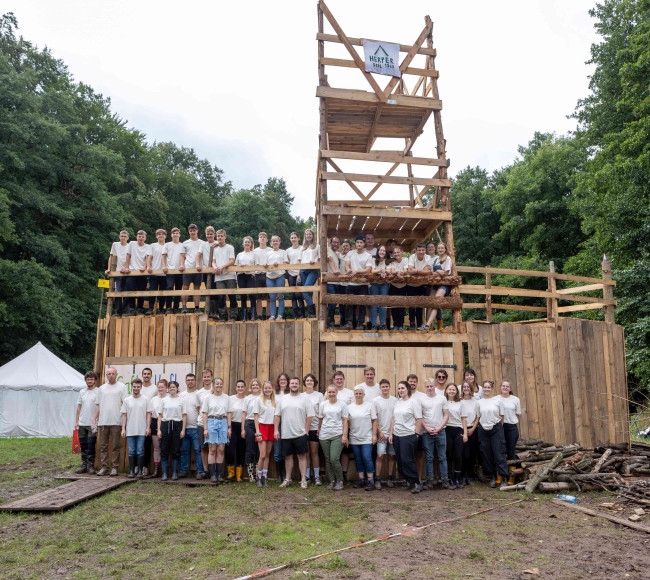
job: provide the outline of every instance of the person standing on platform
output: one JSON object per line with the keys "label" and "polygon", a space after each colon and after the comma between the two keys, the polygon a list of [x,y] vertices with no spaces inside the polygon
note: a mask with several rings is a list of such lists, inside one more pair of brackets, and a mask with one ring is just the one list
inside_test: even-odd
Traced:
{"label": "person standing on platform", "polygon": [[227,415],[227,419],[231,434],[230,439],[226,447],[227,480],[231,482],[234,478],[238,482],[242,481],[243,466],[246,447],[245,436],[241,434],[244,430],[243,417],[243,413],[246,407],[245,394],[246,386],[244,380],[240,379],[236,381],[235,394],[229,396],[229,405]]}
{"label": "person standing on platform", "polygon": [[[272,266],[277,266],[289,262],[285,251],[280,248],[280,236],[274,235],[271,239],[272,250],[266,254],[266,258],[265,267]],[[283,320],[284,316],[284,294],[282,290],[279,292],[272,292],[269,294],[270,314],[269,320]],[[285,286],[285,270],[268,270],[266,274],[266,286],[269,288],[279,288],[283,289]]]}
{"label": "person standing on platform", "polygon": [[[503,425],[507,459],[512,460],[517,459],[516,454],[516,445],[519,438],[519,432],[518,425],[521,414],[521,406],[520,399],[512,394],[512,388],[509,381],[504,380],[501,385],[501,392],[500,396],[503,404],[504,416]],[[514,485],[514,477],[512,473],[514,466],[509,466],[509,472],[508,485]]]}
{"label": "person standing on platform", "polygon": [[[340,275],[340,258],[338,252],[340,245],[339,237],[333,236],[330,241],[328,249],[327,266],[327,271],[329,274]],[[334,328],[335,322],[336,304],[327,304],[327,328]],[[341,285],[338,283],[327,282],[327,292],[332,295],[341,294]],[[342,314],[343,306],[338,306]]]}
{"label": "person standing on platform", "polygon": [[364,368],[364,382],[355,386],[355,389],[360,386],[364,391],[364,401],[369,403],[370,402],[381,395],[380,385],[375,382],[376,371],[374,367],[368,366]]}
{"label": "person standing on platform", "polygon": [[194,451],[196,465],[197,469],[196,478],[198,480],[207,478],[201,456],[201,447],[198,432],[198,423],[200,404],[196,382],[196,377],[192,372],[185,376],[186,390],[179,395],[182,400],[182,412],[185,419],[185,435],[182,439],[181,444],[180,469],[179,478],[183,478],[188,476],[191,450]]}
{"label": "person standing on platform", "polygon": [[250,483],[254,483],[256,479],[255,475],[256,471],[256,465],[259,458],[259,449],[257,444],[256,435],[257,431],[254,420],[254,415],[258,399],[261,394],[261,387],[259,379],[254,378],[250,381],[249,388],[249,393],[245,398],[244,409],[242,413],[242,418],[243,424],[242,435],[245,439],[246,448],[245,457],[245,462]]}
{"label": "person standing on platform", "polygon": [[[235,262],[235,255],[234,248],[231,244],[226,244],[226,231],[220,228],[217,232],[217,246],[213,248],[213,255],[212,266],[215,274],[214,279],[214,285],[216,289],[236,289],[237,285],[236,278],[236,271],[224,272],[224,269],[233,266]],[[216,296],[216,301],[220,320],[224,322],[229,320],[233,322],[237,320],[237,313],[238,309],[236,293],[228,295],[229,306],[229,310],[226,310],[226,296]]]}
{"label": "person standing on platform", "polygon": [[[286,251],[289,265],[300,265],[303,250],[300,244],[300,238],[296,232],[291,232],[290,237],[291,246]],[[304,318],[306,314],[303,294],[300,292],[294,292],[291,296],[294,319]],[[299,286],[301,277],[299,269],[291,269],[286,271],[288,286],[295,288]]]}
{"label": "person standing on platform", "polygon": [[[156,270],[162,271],[162,258],[166,245],[166,238],[167,232],[163,229],[157,229],[155,234],[157,242],[150,246],[152,254],[148,267],[149,274]],[[149,291],[154,292],[161,291],[165,291],[167,283],[166,276],[164,273],[149,276]],[[166,297],[150,296],[149,300],[148,311],[144,314],[151,315],[154,313],[154,306],[158,302],[158,313],[164,314],[166,310]]]}
{"label": "person standing on platform", "polygon": [[[237,254],[235,261],[235,266],[252,266],[256,265],[256,259],[253,240],[250,236],[243,237],[243,245],[244,251]],[[255,295],[250,295],[242,293],[241,295],[242,321],[252,320],[256,320],[255,301]],[[243,290],[256,288],[255,272],[237,272],[237,286]],[[247,308],[250,301],[250,314]]]}
{"label": "person standing on platform", "polygon": [[85,473],[94,474],[95,448],[97,436],[97,430],[93,420],[98,390],[96,387],[98,376],[92,370],[85,374],[86,387],[80,391],[77,401],[77,406],[75,424],[75,429],[78,430],[79,441],[81,449],[81,457],[82,465],[75,473],[80,474]]}
{"label": "person standing on platform", "polygon": [[[262,394],[255,401],[253,414],[256,432],[255,437],[258,443],[259,449],[259,460],[257,466],[257,487],[268,487],[268,467],[270,454],[273,447],[274,434],[277,429],[275,426],[275,413],[277,406],[273,384],[269,381],[264,381],[262,389]],[[279,469],[277,463],[275,467]]]}
{"label": "person standing on platform", "polygon": [[[180,229],[175,227],[171,231],[172,241],[166,243],[162,255],[162,269],[166,276],[166,291],[183,289],[183,272],[185,268],[184,261],[185,247],[180,241]],[[173,313],[174,311],[178,312],[181,299],[179,296],[167,296],[165,299],[165,312]],[[174,273],[170,274],[168,270],[177,270],[181,273]]]}
{"label": "person standing on platform", "polygon": [[483,398],[478,401],[478,410],[479,422],[478,433],[485,477],[490,478],[490,487],[494,488],[508,480],[508,473],[506,448],[503,425],[504,410],[502,398],[496,395],[493,381],[484,381],[483,386]]}
{"label": "person standing on platform", "polygon": [[395,462],[395,453],[394,446],[388,442],[390,431],[390,426],[393,415],[394,406],[397,400],[394,396],[390,395],[390,382],[386,379],[382,379],[380,382],[381,395],[372,400],[377,418],[377,454],[375,464],[375,489],[381,490],[381,475],[384,455],[388,454],[388,473],[386,482],[386,486],[390,488],[394,487],[393,475]]}
{"label": "person standing on platform", "polygon": [[[431,273],[431,267],[429,258],[426,253],[426,245],[419,242],[416,246],[416,252],[409,257],[409,261],[408,272],[411,278],[411,282],[407,286],[407,296],[419,297],[424,296],[428,287],[426,284],[417,282],[417,277],[426,275]],[[410,330],[422,329],[423,316],[421,307],[420,306],[409,306],[409,314]]]}
{"label": "person standing on platform", "polygon": [[[119,242],[113,242],[109,256],[107,268],[104,275],[109,275],[111,271],[112,259],[114,255],[116,258],[116,272],[121,272],[125,269],[129,235],[125,229],[119,232]],[[123,314],[127,304],[127,298],[115,298],[116,315],[120,316]],[[121,292],[126,290],[126,283],[127,279],[124,277],[115,277],[114,288],[115,292]]]}
{"label": "person standing on platform", "polygon": [[[198,238],[198,227],[194,224],[189,224],[188,229],[189,239],[185,240],[183,244],[185,252],[180,254],[181,265],[186,269],[196,268],[198,273],[183,273],[183,290],[189,290],[191,285],[197,293],[201,287],[203,277],[202,273],[203,267],[203,261],[202,257],[204,249],[204,242]],[[193,297],[194,308],[195,312],[200,312],[200,294],[195,294]],[[188,295],[182,295],[182,313],[187,313]]]}
{"label": "person standing on platform", "polygon": [[[150,400],[158,393],[157,387],[152,382],[153,372],[151,368],[146,367],[141,371],[142,379],[142,384],[141,395]],[[145,438],[144,449],[144,462],[142,474],[145,478],[149,473],[148,465],[149,466],[151,460],[152,442],[152,436],[156,434],[150,430],[149,433]]]}
{"label": "person standing on platform", "polygon": [[[346,274],[345,267],[345,259],[351,250],[351,246],[348,240],[343,239],[340,243],[340,248],[337,254],[339,261],[339,269],[342,274]],[[340,317],[339,326],[341,328],[345,326],[346,322],[346,306],[342,304],[339,304],[339,313]],[[338,294],[346,294],[348,283],[347,281],[341,281],[339,284]]]}
{"label": "person standing on platform", "polygon": [[[129,274],[138,271],[142,273],[146,271],[150,266],[152,253],[151,246],[146,243],[147,233],[143,230],[139,230],[136,236],[136,240],[129,243],[127,250],[126,261],[122,273]],[[143,292],[146,290],[148,277],[141,275],[133,275],[127,277],[127,282],[126,287],[128,292]],[[144,314],[145,295],[140,295],[136,298],[131,297],[127,299],[128,303],[128,307],[127,314]]]}
{"label": "person standing on platform", "polygon": [[202,384],[197,393],[198,408],[197,410],[199,414],[197,420],[197,434],[201,453],[201,457],[204,470],[208,463],[208,446],[204,434],[206,426],[203,421],[203,414],[201,410],[204,401],[211,393],[213,382],[213,373],[211,369],[204,369],[202,372]]}
{"label": "person standing on platform", "polygon": [[[256,264],[262,265],[267,264],[267,256],[272,250],[272,248],[268,247],[268,236],[266,232],[260,232],[258,235],[258,247],[254,251],[256,260]],[[263,313],[263,300],[268,298],[268,294],[257,294],[255,304],[257,320],[264,320]],[[256,271],[256,286],[259,288],[264,288],[267,286],[266,279],[266,272],[262,271]],[[267,309],[266,317],[270,316],[269,308]]]}
{"label": "person standing on platform", "polygon": [[[390,263],[390,257],[387,256],[387,252],[385,246],[380,246],[375,257],[373,259],[373,266],[372,273],[381,276],[383,282],[373,282],[370,286],[370,295],[377,296],[387,296],[389,292],[390,286],[386,278],[387,268]],[[373,304],[370,308],[370,317],[371,329],[387,330],[386,321],[386,306],[378,306]],[[379,324],[377,324],[377,315],[379,312]]]}
{"label": "person standing on platform", "polygon": [[[316,239],[314,231],[306,228],[303,238],[301,261],[302,268],[300,272],[298,283],[303,286],[308,287],[314,285],[318,279],[319,273],[318,265],[321,259],[320,250],[320,246],[316,243]],[[316,308],[313,299],[313,292],[304,292],[303,297],[306,306],[308,318],[316,318]]]}
{"label": "person standing on platform", "polygon": [[422,421],[422,410],[420,404],[411,397],[410,387],[406,381],[399,381],[398,386],[398,392],[399,398],[395,404],[388,441],[394,445],[399,471],[405,478],[407,482],[407,489],[411,489],[412,493],[420,493],[422,489],[415,461],[415,451],[417,447],[418,435]]}
{"label": "person standing on platform", "polygon": [[327,489],[337,491],[343,490],[343,475],[340,457],[344,445],[348,446],[348,421],[349,413],[347,404],[337,399],[338,390],[335,385],[329,385],[327,389],[327,399],[320,403],[318,409],[319,427],[318,432],[319,440],[326,462],[327,474],[329,481]]}
{"label": "person standing on platform", "polygon": [[231,437],[231,431],[228,426],[227,417],[229,402],[229,396],[223,393],[223,381],[222,377],[216,377],[213,382],[210,395],[204,399],[201,409],[203,415],[204,435],[209,447],[208,465],[211,475],[211,482],[224,482],[221,471],[225,453],[225,447]]}
{"label": "person standing on platform", "polygon": [[113,367],[109,367],[106,371],[106,382],[98,390],[93,420],[93,425],[97,425],[99,432],[100,454],[100,469],[96,475],[103,476],[108,475],[109,471],[108,461],[109,457],[109,440],[110,438],[112,466],[110,470],[110,476],[118,476],[120,453],[121,417],[121,407],[124,399],[128,394],[126,384],[117,381],[117,370]]}
{"label": "person standing on platform", "polygon": [[[201,263],[203,271],[207,272],[201,276],[206,289],[214,288],[212,268],[213,260],[213,248],[216,248],[217,244],[215,237],[215,230],[213,226],[210,225],[205,228],[205,234],[206,240],[202,242],[202,248]],[[210,306],[208,314],[210,318],[216,317],[217,309],[217,296],[212,296],[210,300]]]}
{"label": "person standing on platform", "polygon": [[127,440],[128,449],[129,471],[128,478],[143,477],[144,449],[145,436],[149,435],[150,431],[147,419],[151,412],[151,403],[149,399],[141,395],[142,380],[137,378],[132,381],[131,386],[133,394],[125,398],[121,407],[121,436]]}
{"label": "person standing on platform", "polygon": [[[355,276],[370,274],[372,270],[373,260],[372,256],[365,251],[365,237],[360,235],[355,239],[355,250],[348,253],[345,259],[345,266],[346,272],[350,280],[346,289],[346,294],[359,296],[368,295],[368,290],[369,284],[362,282],[353,282]],[[349,304],[346,309],[346,323],[343,329],[348,330],[352,330],[355,310],[355,305]],[[359,305],[359,314],[356,325],[356,330],[364,330],[365,312],[366,308],[365,305]]]}
{"label": "person standing on platform", "polygon": [[158,416],[162,410],[162,401],[167,395],[168,381],[162,377],[157,384],[157,395],[151,398],[151,411],[149,415],[150,419],[149,423],[150,427],[152,445],[153,449],[154,469],[152,477],[156,478],[161,476],[161,455],[160,438],[158,435]]}
{"label": "person standing on platform", "polygon": [[286,468],[286,478],[280,486],[286,488],[292,484],[292,473],[294,462],[294,455],[297,455],[301,479],[301,485],[302,489],[307,489],[306,471],[308,456],[308,433],[314,414],[313,406],[308,398],[300,392],[300,380],[297,376],[289,380],[289,395],[284,396],[278,401],[275,411],[275,422],[274,437],[276,441],[280,439],[280,421],[282,421],[282,445]]}
{"label": "person standing on platform", "polygon": [[[408,271],[408,258],[404,257],[401,246],[396,246],[393,251],[392,260],[387,271],[395,276],[390,285],[389,292],[389,296],[405,296],[407,292],[404,276]],[[392,330],[403,330],[405,321],[405,309],[402,307],[395,307],[390,310],[393,323]]]}
{"label": "person standing on platform", "polygon": [[[319,404],[324,400],[323,394],[317,390],[318,381],[314,375],[310,373],[303,378],[304,395],[309,399],[313,407],[313,418],[308,433],[308,438],[309,454],[314,475],[314,482],[317,487],[321,485],[320,471],[319,452],[318,421],[317,413]],[[306,473],[306,479],[310,481],[310,475],[309,458]]]}
{"label": "person standing on platform", "polygon": [[463,457],[462,466],[464,480],[467,485],[471,485],[474,474],[478,452],[479,445],[477,428],[479,419],[477,414],[478,408],[478,402],[473,398],[474,392],[469,383],[464,382],[461,389],[461,417],[464,417],[466,422],[468,439],[463,445]]}

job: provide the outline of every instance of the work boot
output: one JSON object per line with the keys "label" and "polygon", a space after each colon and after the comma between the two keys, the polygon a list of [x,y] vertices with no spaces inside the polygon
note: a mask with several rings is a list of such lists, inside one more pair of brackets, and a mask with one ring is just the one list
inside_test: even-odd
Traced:
{"label": "work boot", "polygon": [[461,472],[459,471],[455,471],[455,478],[456,488],[460,488],[464,487],[465,483],[464,482],[464,478],[461,477]]}
{"label": "work boot", "polygon": [[316,308],[314,304],[307,306],[308,316],[308,318],[315,318],[316,316]]}
{"label": "work boot", "polygon": [[328,312],[327,315],[327,328],[332,329],[335,327],[334,312]]}
{"label": "work boot", "polygon": [[442,480],[442,484],[441,485],[442,489],[452,489],[448,478],[446,478]]}
{"label": "work boot", "polygon": [[210,474],[210,478],[211,482],[215,483],[217,482],[216,469],[216,465],[214,464],[209,464],[208,466]]}
{"label": "work boot", "polygon": [[95,474],[94,463],[94,461],[89,461],[87,469],[87,473],[90,475]]}
{"label": "work boot", "polygon": [[495,477],[492,477],[490,481],[489,486],[492,488],[496,488],[498,484],[497,485],[497,481]]}
{"label": "work boot", "polygon": [[154,471],[152,475],[153,478],[156,478],[161,476],[161,466],[160,462],[155,462],[154,465]]}
{"label": "work boot", "polygon": [[236,466],[235,470],[236,474],[236,480],[237,482],[241,482],[242,480],[242,475],[243,467],[241,466]]}
{"label": "work boot", "polygon": [[134,456],[128,456],[129,466],[129,472],[127,477],[130,478],[134,478],[135,476],[135,469],[136,457]]}
{"label": "work boot", "polygon": [[228,474],[226,480],[228,481],[232,481],[235,477],[235,467],[231,465],[230,465],[228,466],[227,467]]}
{"label": "work boot", "polygon": [[258,488],[262,488],[263,486],[263,478],[261,477],[257,479],[257,483],[256,484]]}
{"label": "work boot", "polygon": [[75,472],[76,474],[80,474],[87,473],[88,470],[88,466],[86,461],[83,461],[81,467],[76,470]]}
{"label": "work boot", "polygon": [[386,486],[389,488],[394,488],[394,483],[393,476],[388,476],[388,478],[386,482]]}
{"label": "work boot", "polygon": [[269,487],[268,482],[268,478],[266,476],[262,476],[261,478],[263,483],[263,486],[264,488],[268,488]]}

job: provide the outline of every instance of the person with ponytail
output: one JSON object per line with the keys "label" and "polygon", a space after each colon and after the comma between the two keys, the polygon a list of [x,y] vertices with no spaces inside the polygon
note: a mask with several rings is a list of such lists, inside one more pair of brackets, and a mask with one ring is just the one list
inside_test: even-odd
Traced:
{"label": "person with ponytail", "polygon": [[485,477],[490,478],[490,487],[495,488],[503,482],[507,481],[508,473],[504,432],[502,421],[504,415],[504,411],[502,399],[496,395],[493,381],[483,381],[483,398],[478,400],[479,432],[479,440]]}
{"label": "person with ponytail", "polygon": [[242,435],[245,439],[246,450],[245,453],[245,461],[249,482],[255,483],[256,479],[256,467],[259,457],[259,450],[256,438],[257,431],[254,420],[254,411],[256,407],[256,400],[261,396],[261,385],[259,379],[254,378],[250,381],[249,388],[249,393],[245,398],[245,406],[242,415],[242,422],[243,424]]}
{"label": "person with ponytail", "polygon": [[465,483],[461,476],[462,472],[462,462],[463,444],[468,441],[466,418],[462,417],[461,404],[458,389],[454,383],[451,382],[446,385],[445,394],[449,416],[445,429],[446,433],[446,447],[448,471],[452,488],[464,487]]}
{"label": "person with ponytail", "polygon": [[222,377],[216,377],[213,382],[210,393],[203,401],[201,411],[203,416],[204,436],[209,448],[208,455],[208,465],[212,483],[220,483],[224,481],[221,472],[225,451],[225,447],[231,437],[231,431],[228,425],[227,417],[229,402],[229,396],[223,393],[223,381]]}
{"label": "person with ponytail", "polygon": [[262,393],[256,400],[253,407],[255,428],[256,432],[255,436],[259,447],[259,460],[257,466],[257,487],[268,487],[268,467],[270,455],[273,448],[274,436],[274,423],[276,404],[276,399],[273,384],[269,381],[264,381],[262,389]]}

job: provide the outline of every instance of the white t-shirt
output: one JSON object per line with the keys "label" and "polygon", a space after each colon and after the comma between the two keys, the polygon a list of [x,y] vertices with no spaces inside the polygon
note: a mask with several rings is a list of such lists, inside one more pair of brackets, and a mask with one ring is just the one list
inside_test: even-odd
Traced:
{"label": "white t-shirt", "polygon": [[168,269],[178,269],[180,266],[180,255],[185,253],[185,246],[181,243],[167,242],[164,247],[163,252],[167,257],[166,260],[166,264]]}
{"label": "white t-shirt", "polygon": [[[252,266],[257,265],[256,257],[254,251],[250,250],[252,251],[246,252],[241,252],[237,254],[235,261],[235,265],[240,266]],[[252,272],[243,272],[246,274],[252,274]]]}
{"label": "white t-shirt", "polygon": [[153,384],[152,384],[147,387],[142,386],[141,392],[140,394],[148,399],[151,399],[158,394],[157,386]]}
{"label": "white t-shirt", "polygon": [[373,249],[367,249],[366,247],[366,251],[372,256],[375,257],[377,254],[378,249],[375,247],[371,248]]}
{"label": "white t-shirt", "polygon": [[161,408],[158,414],[162,415],[162,421],[182,421],[183,407],[183,399],[178,396],[176,397],[166,396],[162,401]]}
{"label": "white t-shirt", "polygon": [[427,428],[432,429],[437,428],[442,424],[444,417],[444,411],[449,408],[447,399],[445,397],[435,396],[430,397],[427,395],[421,399],[423,423]]}
{"label": "white t-shirt", "polygon": [[[358,253],[355,249],[348,253],[345,258],[345,262],[350,263],[350,270],[365,270],[368,266],[372,267],[374,263],[373,257],[369,253],[364,250],[362,253]],[[356,283],[351,281],[347,284],[353,286],[367,285],[369,284]]]}
{"label": "white t-shirt", "polygon": [[440,397],[442,397],[446,399],[445,392],[445,390],[444,389],[440,389],[437,387],[435,387],[434,393],[435,391],[435,396]]}
{"label": "white t-shirt", "polygon": [[[396,275],[400,272],[407,272],[409,262],[407,258],[403,256],[400,262],[393,260],[390,265],[390,268],[393,268]],[[405,282],[400,282],[398,283],[394,281],[390,283],[397,288],[403,288],[407,285]]]}
{"label": "white t-shirt", "polygon": [[368,386],[365,382],[355,386],[355,389],[360,386],[364,389],[364,402],[370,402],[377,397],[381,396],[381,391],[378,383],[371,386]]}
{"label": "white t-shirt", "polygon": [[99,389],[95,387],[92,389],[84,388],[79,393],[77,404],[81,406],[79,417],[79,426],[91,426],[95,410],[97,396]]}
{"label": "white t-shirt", "polygon": [[422,418],[422,409],[419,401],[410,398],[404,400],[400,399],[396,400],[393,413],[394,421],[393,435],[401,437],[416,434],[416,420]]}
{"label": "white t-shirt", "polygon": [[478,413],[480,425],[486,430],[490,430],[501,421],[501,417],[504,413],[503,405],[501,397],[497,396],[494,396],[490,398],[483,398],[478,401]]}
{"label": "white t-shirt", "polygon": [[229,404],[229,396],[225,394],[220,395],[208,394],[208,396],[204,398],[201,407],[201,413],[207,413],[208,417],[225,416],[227,415]]}
{"label": "white t-shirt", "polygon": [[477,385],[478,389],[478,391],[473,394],[473,398],[476,400],[478,400],[483,398],[483,389],[481,385]]}
{"label": "white t-shirt", "polygon": [[181,397],[182,401],[182,413],[186,415],[186,429],[198,428],[198,423],[199,413],[198,408],[200,405],[198,394],[196,390],[192,392],[185,391]]}
{"label": "white t-shirt", "polygon": [[[253,418],[256,413],[258,416],[258,424],[270,425],[274,424],[275,412],[277,408],[277,400],[276,403],[276,407],[274,408],[270,400],[263,401],[261,397],[256,397]],[[284,430],[284,424],[283,426],[283,432]]]}
{"label": "white t-shirt", "polygon": [[310,425],[309,430],[314,431],[318,430],[318,411],[319,405],[324,399],[324,394],[318,391],[315,391],[311,393],[303,393],[310,401],[313,407],[313,418]]}
{"label": "white t-shirt", "polygon": [[[288,264],[300,264],[301,259],[302,255],[302,246],[298,246],[297,248],[290,247],[285,251],[288,259]],[[287,273],[292,276],[296,276],[299,274],[299,270],[293,269],[295,270],[287,270]]]}
{"label": "white t-shirt", "polygon": [[[185,251],[185,268],[196,268],[197,253],[202,253],[204,248],[204,242],[199,239],[196,240],[188,239],[181,243],[183,244]],[[201,266],[203,263],[201,260]]]}
{"label": "white t-shirt", "polygon": [[314,417],[314,411],[313,406],[310,400],[303,392],[297,395],[290,395],[282,397],[277,404],[275,411],[275,416],[280,416],[282,423],[282,439],[291,439],[300,437],[305,434],[305,426],[308,417]]}
{"label": "white t-shirt", "polygon": [[[341,252],[337,252],[336,255],[338,256],[339,260],[339,269],[342,274],[346,273],[345,269],[345,265],[346,257],[351,253],[349,251],[348,254],[344,254]],[[340,287],[341,286],[347,286],[349,282],[339,282]]]}
{"label": "white t-shirt", "polygon": [[138,245],[137,241],[133,241],[128,244],[127,254],[130,254],[130,270],[133,271],[145,269],[146,257],[152,255],[152,250],[150,245],[145,243],[142,246]]}
{"label": "white t-shirt", "polygon": [[468,400],[465,399],[461,400],[461,417],[466,417],[466,420],[468,429],[472,427],[477,416],[478,410],[478,404],[477,400],[472,398]]}
{"label": "white t-shirt", "polygon": [[242,423],[242,413],[246,407],[246,402],[245,397],[239,398],[235,395],[229,395],[229,405],[228,410],[231,414],[231,421]]}
{"label": "white t-shirt", "polygon": [[[271,252],[272,248],[267,246],[267,247],[263,249],[258,247],[254,249],[254,253],[256,258],[256,264],[263,265],[267,264],[266,259],[267,254]],[[265,272],[259,271],[256,273],[263,273]]]}
{"label": "white t-shirt", "polygon": [[[202,254],[201,259],[201,263],[202,267],[207,268],[211,267],[212,265],[210,257],[211,255],[211,251],[213,248],[212,244],[206,240],[207,241],[202,241],[201,252]],[[216,244],[213,249],[216,251]]]}
{"label": "white t-shirt", "polygon": [[504,423],[512,424],[516,424],[519,422],[516,415],[521,415],[521,406],[520,399],[513,395],[505,398],[499,395],[502,402],[504,413]]}
{"label": "white t-shirt", "polygon": [[253,420],[256,406],[256,399],[259,399],[260,395],[249,394],[245,398],[244,410],[246,413],[246,420]]}
{"label": "white t-shirt", "polygon": [[[266,254],[264,264],[268,265],[272,265],[276,263],[280,264],[284,263],[288,263],[288,258],[286,254],[285,250],[279,249],[276,251],[272,250]],[[277,279],[285,274],[285,270],[271,270],[266,272],[266,276],[270,279]]]}
{"label": "white t-shirt", "polygon": [[[309,269],[317,266],[319,262],[321,257],[320,252],[320,247],[317,243],[315,248],[307,248],[302,250],[301,260],[301,264],[304,269]],[[313,266],[310,262],[315,261],[315,263]]]}
{"label": "white t-shirt", "polygon": [[[233,246],[226,243],[223,247],[217,246],[213,248],[213,263],[215,263],[217,267],[225,266],[231,259],[235,261],[235,254]],[[236,272],[226,272],[218,275],[214,275],[214,281],[236,280]]]}
{"label": "white t-shirt", "polygon": [[328,399],[321,402],[318,407],[318,417],[322,419],[321,429],[318,437],[322,440],[327,440],[343,435],[343,419],[349,417],[349,409],[348,405],[339,399],[332,405]]}
{"label": "white t-shirt", "polygon": [[447,401],[447,406],[449,413],[449,418],[446,426],[455,427],[462,427],[462,409],[460,401]]}
{"label": "white t-shirt", "polygon": [[393,415],[394,407],[397,400],[395,396],[390,396],[386,399],[380,396],[373,399],[372,402],[377,416],[378,426],[378,431],[382,433],[387,437],[388,437],[390,430],[390,425]]}
{"label": "white t-shirt", "polygon": [[353,390],[344,387],[343,389],[337,391],[337,399],[349,405],[350,403],[354,401],[354,394]]}
{"label": "white t-shirt", "polygon": [[[429,266],[431,262],[429,256],[425,254],[424,259],[419,261],[415,253],[410,256],[408,260],[408,264],[410,267],[414,267],[416,271],[420,271],[424,270],[426,266]],[[408,283],[412,286],[418,286],[422,284],[418,284]]]}
{"label": "white t-shirt", "polygon": [[117,256],[116,266],[116,270],[118,271],[124,268],[126,263],[126,256],[129,245],[129,243],[123,245],[119,242],[113,242],[110,253],[111,256]]}
{"label": "white t-shirt", "polygon": [[372,444],[372,420],[377,419],[376,411],[371,402],[364,402],[360,405],[354,403],[348,405],[349,423],[349,444]]}
{"label": "white t-shirt", "polygon": [[127,396],[124,400],[121,407],[121,414],[126,414],[127,419],[126,424],[126,436],[140,436],[144,435],[148,427],[146,419],[147,412],[151,410],[151,401],[147,398],[140,395],[139,397]]}
{"label": "white t-shirt", "polygon": [[439,256],[435,256],[435,257],[431,259],[432,272],[434,267],[440,265],[444,271],[448,273],[451,272],[452,264],[451,258],[448,255],[444,262],[440,263]]}
{"label": "white t-shirt", "polygon": [[127,387],[119,381],[112,385],[108,383],[103,384],[99,389],[96,399],[96,405],[99,405],[99,409],[98,426],[113,425],[121,425],[121,406],[123,401],[128,395]]}
{"label": "white t-shirt", "polygon": [[165,249],[165,244],[155,243],[150,246],[152,254],[152,259],[151,266],[153,270],[162,270],[162,255]]}
{"label": "white t-shirt", "polygon": [[[340,272],[340,259],[339,254],[335,252],[330,248],[328,246],[328,258],[331,258],[334,265],[336,269]],[[328,267],[327,271],[330,273],[334,273],[333,272],[332,268],[328,260]]]}
{"label": "white t-shirt", "polygon": [[157,419],[162,409],[162,403],[165,398],[167,398],[167,394],[162,398],[158,395],[151,398],[151,410],[153,419]]}

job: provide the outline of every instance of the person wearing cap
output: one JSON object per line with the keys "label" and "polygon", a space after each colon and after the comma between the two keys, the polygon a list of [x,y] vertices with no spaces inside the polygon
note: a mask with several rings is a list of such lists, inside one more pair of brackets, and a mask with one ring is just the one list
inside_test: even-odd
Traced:
{"label": "person wearing cap", "polygon": [[[183,242],[185,253],[180,255],[181,264],[186,269],[195,268],[199,271],[196,273],[183,273],[183,290],[189,290],[191,284],[195,291],[200,291],[202,280],[202,256],[204,248],[204,242],[198,238],[198,227],[193,223],[188,226],[189,239]],[[200,295],[196,293],[193,297],[195,311],[199,312]],[[182,298],[182,313],[188,312],[187,308],[188,296],[184,295]]]}
{"label": "person wearing cap", "polygon": [[[372,270],[373,260],[372,256],[364,250],[366,244],[364,235],[358,235],[355,240],[355,250],[348,253],[345,258],[345,268],[350,280],[346,289],[346,294],[355,295],[368,295],[368,283],[353,282],[354,275],[365,275],[370,274]],[[346,309],[346,323],[342,328],[345,330],[350,330],[354,327],[352,322],[354,317],[355,305],[349,304]],[[365,318],[366,307],[360,304],[356,330],[363,330]]]}

